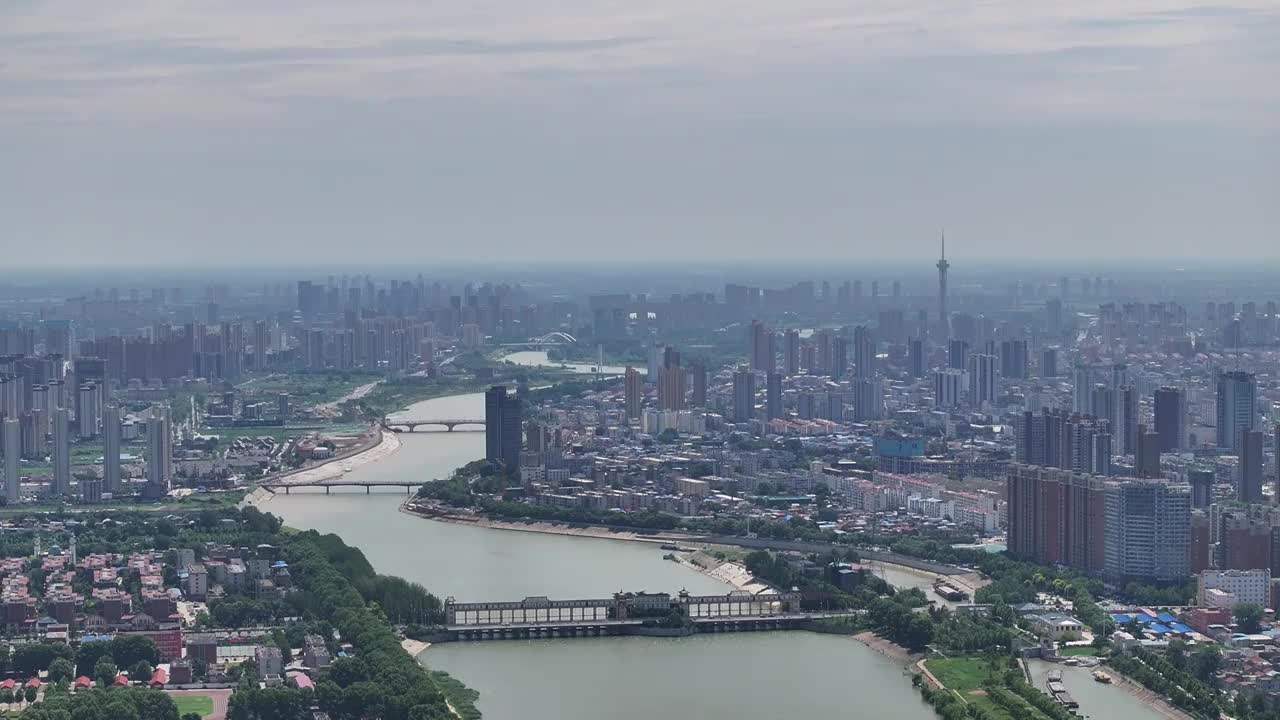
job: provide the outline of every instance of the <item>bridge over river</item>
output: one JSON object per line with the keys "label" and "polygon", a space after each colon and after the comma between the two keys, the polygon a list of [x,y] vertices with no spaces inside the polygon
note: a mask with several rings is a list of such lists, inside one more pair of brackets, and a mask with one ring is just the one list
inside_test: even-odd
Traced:
{"label": "bridge over river", "polygon": [[472,418],[418,419],[405,419],[384,417],[381,422],[382,427],[395,432],[401,432],[406,429],[410,432],[414,432],[420,426],[435,426],[444,427],[448,432],[452,432],[459,428],[463,431],[474,432],[481,432],[485,430],[485,420]]}
{"label": "bridge over river", "polygon": [[692,628],[702,632],[722,632],[794,629],[819,620],[852,616],[853,611],[805,612],[800,609],[800,593],[755,593],[735,591],[722,595],[694,595],[682,590],[679,594],[618,592],[611,598],[553,600],[543,596],[527,597],[519,601],[461,603],[450,597],[445,601],[446,634],[450,640],[468,640],[625,635],[688,634],[689,628],[663,628],[659,622],[678,612],[690,621]]}

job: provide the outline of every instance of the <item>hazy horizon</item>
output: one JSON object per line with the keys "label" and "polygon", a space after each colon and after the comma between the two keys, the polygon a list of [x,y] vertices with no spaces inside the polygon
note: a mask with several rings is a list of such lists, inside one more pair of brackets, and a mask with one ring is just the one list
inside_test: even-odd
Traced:
{"label": "hazy horizon", "polygon": [[659,1],[636,7],[599,0],[570,0],[549,7],[502,2],[247,3],[83,4],[54,0],[20,0],[0,6],[0,234],[9,268],[340,267],[617,263],[710,266],[755,262],[913,265],[935,256],[944,227],[955,269],[1054,262],[1085,268],[1137,260],[1154,269],[1201,261],[1236,264],[1280,261],[1280,8],[1268,3],[1084,2],[1065,7],[1007,2],[966,8],[917,1],[848,7],[816,0],[784,4]]}

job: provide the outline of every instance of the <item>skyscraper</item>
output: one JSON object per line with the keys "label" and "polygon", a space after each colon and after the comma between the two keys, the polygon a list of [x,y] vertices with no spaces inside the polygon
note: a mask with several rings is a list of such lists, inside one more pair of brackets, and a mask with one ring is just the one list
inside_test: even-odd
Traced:
{"label": "skyscraper", "polygon": [[103,464],[103,488],[105,492],[115,494],[120,491],[121,469],[120,457],[121,449],[121,423],[118,405],[110,404],[104,408],[102,433],[104,442]]}
{"label": "skyscraper", "polygon": [[659,410],[681,410],[685,408],[686,370],[680,367],[665,367],[659,370],[658,392]]}
{"label": "skyscraper", "polygon": [[776,372],[767,374],[766,401],[766,417],[771,420],[783,417],[782,394],[782,375]]}
{"label": "skyscraper", "polygon": [[1157,389],[1154,394],[1154,428],[1160,439],[1160,452],[1174,452],[1180,449],[1185,438],[1185,404],[1183,395],[1180,389],[1166,386]]}
{"label": "skyscraper", "polygon": [[950,265],[945,257],[945,231],[941,241],[941,256],[936,266],[939,274],[939,310],[941,333],[941,337],[950,338],[950,328],[947,298],[947,276]]}
{"label": "skyscraper", "polygon": [[961,371],[950,369],[934,371],[934,403],[936,408],[943,409],[950,409],[959,407],[961,398],[963,375]]}
{"label": "skyscraper", "polygon": [[10,417],[3,420],[2,431],[2,447],[4,455],[4,467],[5,497],[9,505],[16,506],[20,499],[21,424],[19,419]]}
{"label": "skyscraper", "polygon": [[69,411],[63,407],[58,407],[53,414],[53,446],[52,453],[53,479],[50,488],[50,495],[58,497],[69,493],[71,476],[70,465],[70,436],[71,432]]}
{"label": "skyscraper", "polygon": [[832,341],[832,356],[831,365],[829,373],[830,377],[836,380],[843,379],[848,368],[848,342],[847,338],[841,337],[835,337]]}
{"label": "skyscraper", "polygon": [[863,325],[858,325],[854,330],[853,340],[855,369],[854,377],[859,379],[875,377],[876,347],[872,332],[869,328]]}
{"label": "skyscraper", "polygon": [[1134,480],[1108,485],[1105,494],[1105,576],[1117,582],[1132,580],[1161,581],[1185,581],[1189,573],[1190,525],[1190,490],[1184,485],[1175,485],[1156,480]]}
{"label": "skyscraper", "polygon": [[1057,376],[1057,348],[1047,348],[1042,351],[1040,369],[1040,377],[1045,378],[1052,378]]}
{"label": "skyscraper", "polygon": [[1001,375],[1006,378],[1023,379],[1029,377],[1029,365],[1027,341],[1023,339],[1008,339],[1001,342],[1000,349]]}
{"label": "skyscraper", "polygon": [[735,423],[741,423],[750,421],[754,413],[754,398],[755,394],[754,375],[751,371],[741,367],[733,376],[733,418]]}
{"label": "skyscraper", "polygon": [[947,344],[947,368],[955,370],[964,371],[968,366],[968,343],[960,339],[950,339]]}
{"label": "skyscraper", "polygon": [[509,470],[518,469],[521,449],[522,401],[517,397],[509,394],[505,385],[494,385],[485,394],[486,454],[486,459],[492,462],[499,463]]}
{"label": "skyscraper", "polygon": [[872,378],[858,378],[852,381],[854,413],[854,420],[860,422],[882,418],[884,408],[883,387],[878,379]]}
{"label": "skyscraper", "polygon": [[1161,478],[1160,451],[1160,436],[1155,431],[1149,431],[1145,425],[1139,425],[1136,434],[1136,446],[1134,452],[1136,476],[1140,478]]}
{"label": "skyscraper", "polygon": [[702,408],[707,406],[707,396],[708,374],[706,368],[701,364],[695,364],[690,367],[689,372],[691,376],[691,383],[692,389],[690,402],[692,407]]}
{"label": "skyscraper", "polygon": [[1241,371],[1232,371],[1220,374],[1217,383],[1216,413],[1217,417],[1217,448],[1231,448],[1237,455],[1241,452],[1241,433],[1254,429],[1256,394],[1256,380],[1253,374]]}
{"label": "skyscraper", "polygon": [[1263,447],[1264,435],[1261,431],[1249,430],[1240,432],[1241,444],[1237,469],[1237,499],[1242,502],[1257,503],[1263,501]]}
{"label": "skyscraper", "polygon": [[924,341],[920,338],[911,338],[908,343],[908,350],[910,373],[913,378],[923,378],[925,375],[925,368]]}
{"label": "skyscraper", "polygon": [[641,410],[643,383],[640,372],[629,366],[625,369],[624,382],[624,402],[626,418],[630,420],[639,419]]}
{"label": "skyscraper", "polygon": [[776,371],[776,360],[772,338],[772,334],[760,320],[753,320],[750,327],[750,351],[751,369],[766,373]]}
{"label": "skyscraper", "polygon": [[784,369],[787,376],[794,376],[799,374],[800,364],[800,336],[797,330],[792,329],[786,331],[784,338]]}
{"label": "skyscraper", "polygon": [[970,402],[974,407],[979,408],[986,404],[995,403],[997,392],[997,370],[998,358],[992,355],[977,354],[970,356],[970,379],[969,396]]}
{"label": "skyscraper", "polygon": [[146,428],[147,432],[146,465],[147,481],[144,492],[147,498],[161,498],[170,491],[172,480],[172,429],[169,405],[159,404],[152,406]]}

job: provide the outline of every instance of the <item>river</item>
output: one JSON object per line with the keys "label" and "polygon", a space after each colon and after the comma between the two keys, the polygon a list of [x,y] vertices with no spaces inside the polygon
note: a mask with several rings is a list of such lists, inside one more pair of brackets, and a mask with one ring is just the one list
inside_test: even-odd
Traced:
{"label": "river", "polygon": [[[558,363],[550,360],[546,351],[531,350],[512,352],[500,358],[517,365],[536,367],[562,367],[578,373],[589,374],[597,372],[595,364],[573,363]],[[605,374],[616,375],[624,373],[626,369],[624,366],[615,366],[605,365],[601,367]],[[645,372],[646,368],[638,367],[638,371]]]}

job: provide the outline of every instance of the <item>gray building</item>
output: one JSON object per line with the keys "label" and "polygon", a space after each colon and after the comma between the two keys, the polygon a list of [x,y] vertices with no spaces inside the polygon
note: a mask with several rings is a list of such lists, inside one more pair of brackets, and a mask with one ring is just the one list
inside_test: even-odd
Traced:
{"label": "gray building", "polygon": [[1172,484],[1156,480],[1132,480],[1109,484],[1105,491],[1104,571],[1107,578],[1114,582],[1139,581],[1185,581],[1189,573],[1190,525],[1191,498],[1188,486],[1184,484]]}

